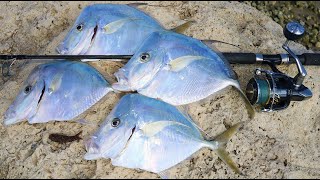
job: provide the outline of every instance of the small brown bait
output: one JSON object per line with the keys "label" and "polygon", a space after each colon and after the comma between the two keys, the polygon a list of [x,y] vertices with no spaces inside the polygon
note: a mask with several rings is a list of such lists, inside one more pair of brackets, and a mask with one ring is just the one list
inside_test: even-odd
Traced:
{"label": "small brown bait", "polygon": [[50,140],[61,144],[69,142],[71,142],[82,139],[82,138],[78,136],[83,132],[81,130],[79,133],[73,136],[69,136],[61,134],[50,134],[49,137]]}

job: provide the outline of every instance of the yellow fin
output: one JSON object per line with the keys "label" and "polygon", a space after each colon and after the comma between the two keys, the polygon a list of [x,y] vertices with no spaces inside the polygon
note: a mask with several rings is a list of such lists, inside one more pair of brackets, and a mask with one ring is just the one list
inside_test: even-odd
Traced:
{"label": "yellow fin", "polygon": [[240,128],[243,124],[243,122],[239,122],[241,123],[238,123],[234,125],[219,135],[215,137],[215,141],[217,141],[220,143],[218,144],[223,144],[225,145],[229,140]]}
{"label": "yellow fin", "polygon": [[238,90],[242,98],[244,99],[246,108],[248,112],[250,120],[251,119],[253,119],[255,115],[255,110],[251,103],[250,102],[247,97],[240,88],[241,87],[232,86]]}
{"label": "yellow fin", "polygon": [[59,73],[58,73],[54,76],[52,81],[48,89],[49,90],[49,94],[50,94],[58,89],[59,89],[60,85],[61,87],[62,77],[63,73],[61,72]]}
{"label": "yellow fin", "polygon": [[105,26],[104,25],[104,30],[106,34],[111,34],[115,32],[119,29],[126,23],[131,21],[140,20],[136,18],[124,18],[119,20],[118,20],[110,23]]}
{"label": "yellow fin", "polygon": [[188,127],[188,126],[178,122],[174,121],[155,121],[157,122],[153,122],[145,124],[141,129],[146,136],[151,137],[155,135],[165,128],[165,127],[175,125],[180,125]]}
{"label": "yellow fin", "polygon": [[[231,127],[216,137],[214,141],[209,144],[211,144],[211,148],[214,149],[214,150],[221,160],[227,164],[230,168],[236,172],[236,173],[241,174],[241,173],[237,166],[233,161],[226,150],[225,149],[227,143],[230,139],[240,128],[243,124],[243,122],[240,122]],[[218,143],[218,148],[216,143],[216,142]]]}
{"label": "yellow fin", "polygon": [[192,25],[192,24],[196,22],[197,21],[192,20],[190,21],[188,21],[174,28],[170,29],[170,30],[178,33],[182,33]]}
{"label": "yellow fin", "polygon": [[215,150],[215,152],[223,162],[227,164],[232,170],[238,174],[241,174],[241,172],[237,166],[233,161],[229,155],[224,148],[217,148],[219,149]]}
{"label": "yellow fin", "polygon": [[194,61],[199,60],[208,59],[208,58],[201,56],[184,56],[177,58],[171,61],[170,62],[169,64],[171,72],[172,71],[176,71],[176,72],[181,70],[187,66]]}

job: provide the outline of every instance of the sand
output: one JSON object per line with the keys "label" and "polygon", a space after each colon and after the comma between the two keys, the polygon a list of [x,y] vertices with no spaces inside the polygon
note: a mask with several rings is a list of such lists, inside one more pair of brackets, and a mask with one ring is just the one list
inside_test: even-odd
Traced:
{"label": "sand", "polygon": [[[292,102],[287,110],[269,113],[257,112],[255,118],[247,123],[228,143],[227,150],[244,175],[237,175],[209,149],[202,149],[183,162],[178,166],[171,169],[171,176],[179,178],[320,178],[319,138],[320,134],[319,89],[320,80],[319,75],[319,67],[307,66],[308,75],[305,80],[305,85],[313,90],[313,98],[302,102]],[[86,139],[95,131],[96,127],[72,122],[54,122],[30,125],[26,121],[7,127],[0,126],[0,178],[159,178],[159,175],[141,170],[136,170],[113,166],[108,158],[94,161],[87,161],[82,158],[86,151],[82,140],[61,145],[47,139],[50,133],[62,133],[70,135],[83,131],[81,138]],[[282,27],[265,14],[246,4],[237,2],[148,2],[148,6],[138,7],[143,11],[151,15],[167,28],[171,28],[182,23],[186,19],[192,19],[198,21],[184,33],[199,39],[214,39],[240,45],[241,50],[226,45],[215,44],[220,51],[274,53],[285,53],[281,47],[285,39],[282,33]],[[0,2],[0,15],[1,30],[0,37],[0,54],[56,54],[55,47],[64,37],[80,12],[85,6],[98,2]],[[188,110],[194,120],[211,138],[225,130],[235,123],[249,120],[244,105],[237,92],[230,88],[216,95],[211,96],[202,101],[191,104]],[[23,82],[30,72],[38,64],[34,63],[23,64],[17,62],[13,67],[15,75],[5,82],[0,79],[0,122],[4,121],[2,115],[16,96]],[[110,93],[76,119],[84,118],[94,123],[102,122],[122,95]],[[232,65],[238,76],[243,90],[256,67],[268,68],[260,65]],[[110,76],[124,64],[117,62],[95,62],[90,64],[106,76]],[[293,76],[297,73],[295,64],[288,66],[280,66],[281,70]],[[291,43],[293,50],[298,53],[309,52],[301,44]]]}

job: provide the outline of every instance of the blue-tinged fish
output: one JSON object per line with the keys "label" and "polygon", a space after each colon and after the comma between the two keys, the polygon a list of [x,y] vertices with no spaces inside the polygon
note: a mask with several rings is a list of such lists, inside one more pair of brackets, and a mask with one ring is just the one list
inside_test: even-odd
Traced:
{"label": "blue-tinged fish", "polygon": [[97,70],[85,63],[72,61],[57,61],[39,65],[33,69],[29,76],[22,86],[22,88],[14,101],[7,110],[4,117],[4,124],[9,125],[20,122],[27,119],[30,124],[35,123],[42,123],[54,120],[59,121],[63,121],[70,120],[77,116],[89,108],[101,99],[105,95],[112,90],[111,86]]}
{"label": "blue-tinged fish", "polygon": [[[78,17],[63,41],[57,48],[57,52],[60,54],[83,55],[130,55],[134,54],[138,47],[152,32],[165,30],[165,28],[157,21],[145,13],[131,6],[139,5],[139,3],[135,3],[130,5],[116,4],[96,4],[85,7]],[[189,21],[171,30],[178,32],[182,32],[191,25],[195,21]]]}
{"label": "blue-tinged fish", "polygon": [[135,91],[146,96],[162,100],[173,105],[183,105],[195,102],[203,99],[224,89],[229,86],[235,87],[240,92],[241,96],[245,101],[250,117],[253,118],[255,112],[252,106],[241,89],[235,73],[232,69],[228,61],[216,50],[211,49],[199,40],[180,34],[168,31],[153,32],[141,45],[133,57],[129,60],[127,64],[115,73],[118,82],[111,86],[118,91]]}
{"label": "blue-tinged fish", "polygon": [[209,148],[215,151],[220,158],[232,168],[235,172],[240,173],[236,165],[225,150],[226,143],[228,142],[232,135],[236,133],[243,123],[237,124],[227,130],[212,141],[205,140],[197,126],[188,115],[180,112],[176,107],[164,102],[138,94],[127,94],[121,98],[118,103],[107,117],[95,134],[86,143],[87,152],[85,155],[85,160],[93,160],[101,158],[110,158],[113,165],[129,168],[137,168],[152,172],[157,173],[161,176],[165,175],[167,170],[186,159],[202,148]]}

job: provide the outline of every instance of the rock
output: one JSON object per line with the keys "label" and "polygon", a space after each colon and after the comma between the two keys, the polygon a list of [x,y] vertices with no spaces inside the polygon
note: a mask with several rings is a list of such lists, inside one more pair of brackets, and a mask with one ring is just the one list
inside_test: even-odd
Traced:
{"label": "rock", "polygon": [[[319,105],[320,84],[319,67],[306,67],[308,74],[305,80],[305,85],[313,90],[314,97],[306,101],[292,103],[289,108],[283,111],[267,113],[256,113],[256,117],[247,123],[245,127],[228,142],[227,149],[232,158],[246,176],[238,175],[232,172],[222,161],[218,160],[214,152],[204,149],[196,153],[173,170],[178,178],[267,178],[310,177],[319,178],[320,159],[315,157],[319,151],[319,121],[320,113],[317,109]],[[0,178],[158,178],[158,175],[148,172],[113,166],[109,160],[86,161],[82,158],[86,151],[82,140],[73,143],[60,149],[45,140],[50,132],[77,132],[82,130],[84,135],[89,136],[95,131],[94,127],[70,122],[55,122],[33,125],[24,122],[8,127],[4,127],[0,123]],[[187,30],[185,34],[201,39],[213,39],[240,45],[242,52],[277,53],[283,53],[282,45],[285,41],[282,31],[282,27],[263,13],[244,3],[234,1],[228,2],[207,1],[186,3],[175,1],[170,2],[150,1],[148,6],[141,6],[141,10],[154,17],[166,27],[171,29],[172,22],[181,22],[180,16],[189,12],[194,12],[191,17],[198,22]],[[0,16],[5,18],[1,20],[0,53],[11,52],[15,54],[56,54],[54,49],[62,39],[81,11],[79,4],[83,8],[90,4],[103,2],[75,1],[35,2],[19,2],[11,1],[1,3],[0,10]],[[224,124],[231,125],[248,119],[244,104],[237,92],[230,88],[218,94],[188,106],[190,114],[198,125],[208,134],[208,139],[217,135],[227,129]],[[15,97],[22,83],[36,64],[29,63],[16,71],[16,76],[0,86],[0,121],[3,122],[3,114]],[[119,99],[119,95],[110,95],[103,99],[79,117],[98,123],[102,121],[115,105]],[[253,71],[258,67],[267,68],[262,65],[233,65],[233,69],[237,72],[242,89],[245,89],[246,84],[253,75]],[[123,64],[116,62],[111,63],[103,62],[89,63],[97,68],[104,76],[111,74]],[[36,149],[27,159],[18,157],[29,150],[36,140],[40,140]],[[297,43],[290,43],[294,52],[299,53],[309,52],[305,47]],[[280,66],[281,70],[296,75],[296,65],[290,66]],[[210,157],[214,158],[213,166],[206,164],[202,157]],[[12,38],[7,32],[17,29]],[[268,154],[275,154],[278,159],[270,159]],[[261,42],[261,46],[252,46],[256,42]],[[289,160],[285,167],[284,160]],[[231,50],[228,46],[224,51]],[[217,49],[223,49],[217,44]],[[54,13],[50,12],[55,9]]]}

